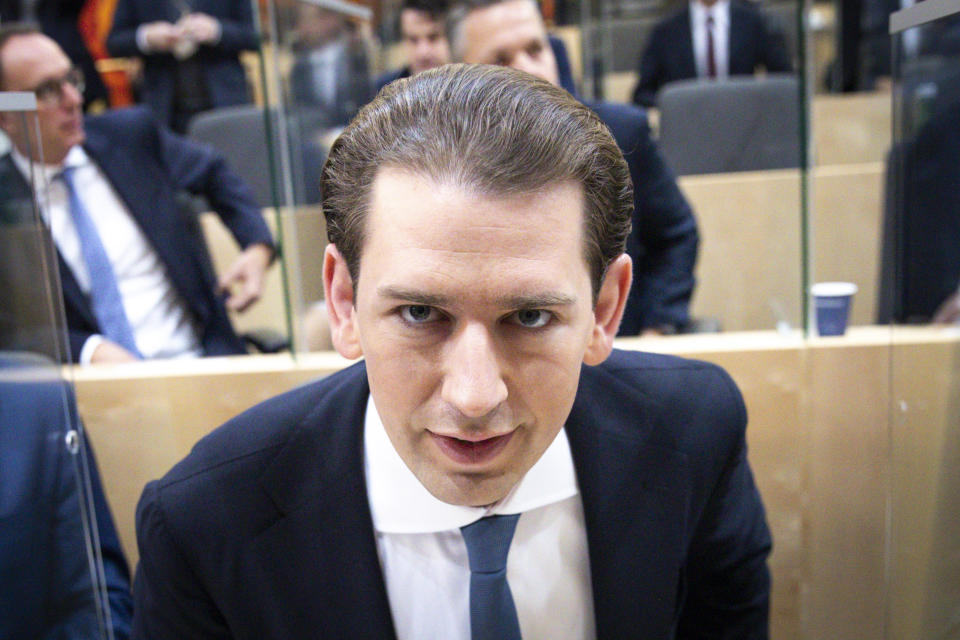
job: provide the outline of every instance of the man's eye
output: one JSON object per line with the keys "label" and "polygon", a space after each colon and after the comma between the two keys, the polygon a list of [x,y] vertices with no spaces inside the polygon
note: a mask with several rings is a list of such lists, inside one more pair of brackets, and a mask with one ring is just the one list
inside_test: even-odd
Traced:
{"label": "man's eye", "polygon": [[436,310],[432,307],[425,305],[408,305],[401,308],[401,315],[404,320],[413,324],[419,324],[431,321],[436,319]]}
{"label": "man's eye", "polygon": [[34,92],[38,100],[47,100],[51,98],[58,97],[59,95],[61,83],[58,81],[49,81],[40,85]]}
{"label": "man's eye", "polygon": [[552,318],[552,314],[548,311],[535,309],[517,311],[512,317],[513,321],[525,328],[540,328],[546,326]]}

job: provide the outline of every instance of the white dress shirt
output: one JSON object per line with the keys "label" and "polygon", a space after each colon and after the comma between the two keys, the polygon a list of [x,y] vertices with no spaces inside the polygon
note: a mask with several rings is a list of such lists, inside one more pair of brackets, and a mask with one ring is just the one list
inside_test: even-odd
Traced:
{"label": "white dress shirt", "polygon": [[507,560],[507,577],[516,607],[522,636],[528,639],[591,639],[596,637],[588,552],[582,504],[578,490],[569,443],[563,430],[530,470],[504,499],[488,507],[465,507],[444,503],[431,495],[404,463],[390,442],[372,399],[368,401],[365,422],[365,471],[378,551],[398,640],[411,640],[427,638],[470,639],[469,598],[470,574],[467,551],[459,528],[488,515],[521,513]]}
{"label": "white dress shirt", "polygon": [[713,17],[713,27],[712,31],[714,48],[714,59],[717,78],[726,78],[729,74],[729,41],[730,7],[729,0],[718,0],[712,7],[707,7],[698,0],[691,0],[690,7],[691,31],[692,35],[697,76],[702,79],[708,77],[706,28],[708,15]]}
{"label": "white dress shirt", "polygon": [[[98,230],[102,244],[112,265],[127,317],[133,331],[138,350],[146,358],[196,357],[203,354],[187,307],[173,287],[166,273],[165,266],[106,177],[80,146],[75,146],[67,155],[62,165],[33,164],[34,175],[39,185],[48,184],[47,198],[39,198],[41,214],[50,228],[55,244],[82,291],[90,292],[90,278],[69,206],[69,194],[64,180],[54,178],[66,167],[74,167],[73,180],[77,193]],[[96,334],[85,342],[80,355],[80,363],[89,363],[92,353],[104,338]],[[15,149],[11,152],[15,163],[24,175],[28,176],[30,161]]]}

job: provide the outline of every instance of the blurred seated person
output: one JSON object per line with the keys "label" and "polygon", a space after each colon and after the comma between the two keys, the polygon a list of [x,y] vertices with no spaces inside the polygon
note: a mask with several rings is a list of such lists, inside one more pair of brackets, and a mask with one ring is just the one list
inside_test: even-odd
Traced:
{"label": "blurred seated person", "polygon": [[58,43],[73,63],[81,69],[86,79],[86,86],[84,92],[84,109],[93,112],[101,111],[109,106],[107,89],[96,69],[95,62],[80,32],[78,24],[81,12],[87,4],[86,0],[0,0],[0,22],[27,22],[38,23],[42,31]]}
{"label": "blurred seated person", "polygon": [[142,98],[154,111],[160,121],[179,133],[185,133],[190,117],[213,108],[249,103],[250,97],[244,69],[239,60],[240,51],[258,49],[259,39],[254,25],[251,2],[231,0],[118,0],[112,26],[106,45],[111,55],[121,57],[140,57],[143,61]]}
{"label": "blurred seated person", "polygon": [[[41,199],[41,210],[56,245],[72,361],[82,363],[245,353],[244,345],[230,324],[226,308],[242,311],[261,296],[264,274],[274,255],[272,239],[251,191],[213,150],[170,133],[144,108],[118,110],[84,120],[80,109],[82,80],[56,43],[29,26],[13,24],[0,26],[0,89],[36,93],[40,137],[15,114],[0,114],[0,126],[12,140],[14,150],[0,159],[0,191],[10,198],[33,199],[26,176],[32,171],[39,184],[49,184],[49,198]],[[245,250],[217,283],[210,267],[201,234],[188,232],[190,223],[176,200],[181,191],[203,194]]]}
{"label": "blurred seated person", "polygon": [[[902,77],[901,84],[904,105],[904,115],[916,119],[906,127],[906,137],[892,148],[889,158],[881,279],[878,306],[878,321],[911,324],[930,323],[954,323],[960,319],[960,297],[957,292],[960,281],[960,73],[955,52],[944,58],[939,76]],[[917,96],[927,96],[922,102]]]}
{"label": "blurred seated person", "polygon": [[[694,285],[693,273],[699,239],[696,222],[691,209],[652,139],[645,112],[632,106],[602,102],[586,102],[609,128],[628,164],[634,189],[634,211],[633,230],[627,241],[627,252],[633,260],[634,279],[619,331],[619,335],[658,334],[680,332],[690,323],[688,308]],[[549,38],[537,4],[532,0],[462,0],[452,4],[448,22],[448,35],[454,60],[459,62],[496,64],[522,70],[563,88],[554,51],[561,41]]]}
{"label": "blurred seated person", "polygon": [[[0,539],[0,639],[15,640],[94,638],[104,637],[99,620],[109,620],[114,639],[125,640],[129,637],[132,615],[129,574],[89,445],[86,450],[93,507],[92,520],[96,524],[98,549],[88,549],[82,509],[90,504],[81,479],[84,467],[79,432],[71,442],[66,437],[76,419],[72,397],[65,382],[58,378],[53,363],[25,353],[0,352]],[[106,587],[108,606],[100,600],[100,586]],[[79,448],[71,452],[69,442]]]}
{"label": "blurred seated person", "polygon": [[400,18],[400,31],[403,50],[407,64],[401,68],[385,72],[375,80],[375,92],[396,79],[408,77],[415,74],[450,62],[450,52],[445,27],[445,21],[449,3],[445,0],[404,0],[401,7]]}
{"label": "blurred seated person", "polygon": [[319,115],[323,126],[344,126],[370,98],[370,79],[368,59],[364,44],[353,23],[337,12],[306,2],[297,2],[293,49],[295,60],[290,76],[290,89],[295,108],[313,110]]}
{"label": "blurred seated person", "polygon": [[634,91],[633,103],[644,106],[654,106],[657,92],[666,84],[673,81],[696,78],[720,79],[738,75],[753,75],[761,66],[768,72],[791,72],[792,65],[782,33],[772,30],[755,4],[748,0],[691,0],[686,7],[657,24],[650,35],[639,62],[639,81]]}

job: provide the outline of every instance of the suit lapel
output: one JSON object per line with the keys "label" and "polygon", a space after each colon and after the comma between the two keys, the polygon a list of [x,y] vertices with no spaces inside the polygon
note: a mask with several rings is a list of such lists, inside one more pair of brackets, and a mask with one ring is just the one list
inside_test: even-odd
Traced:
{"label": "suit lapel", "polygon": [[752,74],[754,70],[751,63],[752,57],[746,48],[752,39],[748,31],[748,26],[744,15],[738,6],[731,3],[729,12],[730,18],[730,25],[728,43],[728,72],[730,76]]}
{"label": "suit lapel", "polygon": [[200,326],[205,326],[214,310],[209,307],[209,298],[204,289],[214,285],[197,276],[203,271],[185,227],[181,222],[181,216],[169,178],[160,174],[155,161],[141,158],[144,151],[133,145],[117,145],[96,126],[87,125],[87,142],[83,147],[96,163],[127,208],[143,234],[164,265],[170,281],[190,307]]}
{"label": "suit lapel", "polygon": [[658,425],[648,424],[641,405],[630,406],[635,399],[624,397],[620,406],[597,406],[595,398],[612,398],[608,390],[602,394],[585,375],[566,427],[570,440],[585,513],[597,631],[598,637],[670,638],[675,619],[686,533],[687,497],[690,491],[685,456],[672,449],[651,444],[649,435]]}
{"label": "suit lapel", "polygon": [[364,477],[362,429],[368,392],[364,367],[358,367],[352,383],[333,392],[302,423],[299,430],[262,476],[261,485],[280,511],[280,518],[250,544],[248,556],[254,575],[263,576],[265,593],[278,605],[278,628],[286,628],[290,637],[330,637],[395,638],[384,580],[378,557]]}
{"label": "suit lapel", "polygon": [[[33,214],[36,198],[30,186],[14,163],[11,155],[7,154],[0,161],[0,181],[3,185],[5,202],[5,206],[9,207],[12,203],[23,202],[17,207],[22,210],[14,214],[19,218],[32,222]],[[63,297],[66,305],[76,311],[89,326],[96,327],[97,323],[86,295],[84,295],[77,282],[73,273],[63,259],[51,235],[50,239],[56,254],[59,276]]]}
{"label": "suit lapel", "polygon": [[678,30],[677,33],[678,39],[677,48],[679,55],[678,63],[680,67],[675,77],[682,78],[697,78],[697,71],[694,53],[693,39],[691,21],[691,15],[688,7],[679,16]]}

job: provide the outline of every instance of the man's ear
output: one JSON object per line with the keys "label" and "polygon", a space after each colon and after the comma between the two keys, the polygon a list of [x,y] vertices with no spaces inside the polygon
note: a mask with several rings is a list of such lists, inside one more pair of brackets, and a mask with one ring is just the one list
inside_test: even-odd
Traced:
{"label": "man's ear", "polygon": [[333,345],[342,356],[351,359],[362,357],[362,351],[357,324],[353,283],[345,260],[334,244],[330,243],[325,249],[323,267],[323,280],[326,304]]}
{"label": "man's ear", "polygon": [[627,254],[622,254],[610,264],[602,283],[594,310],[594,326],[583,359],[586,365],[599,365],[610,355],[629,293],[632,280],[632,260]]}

